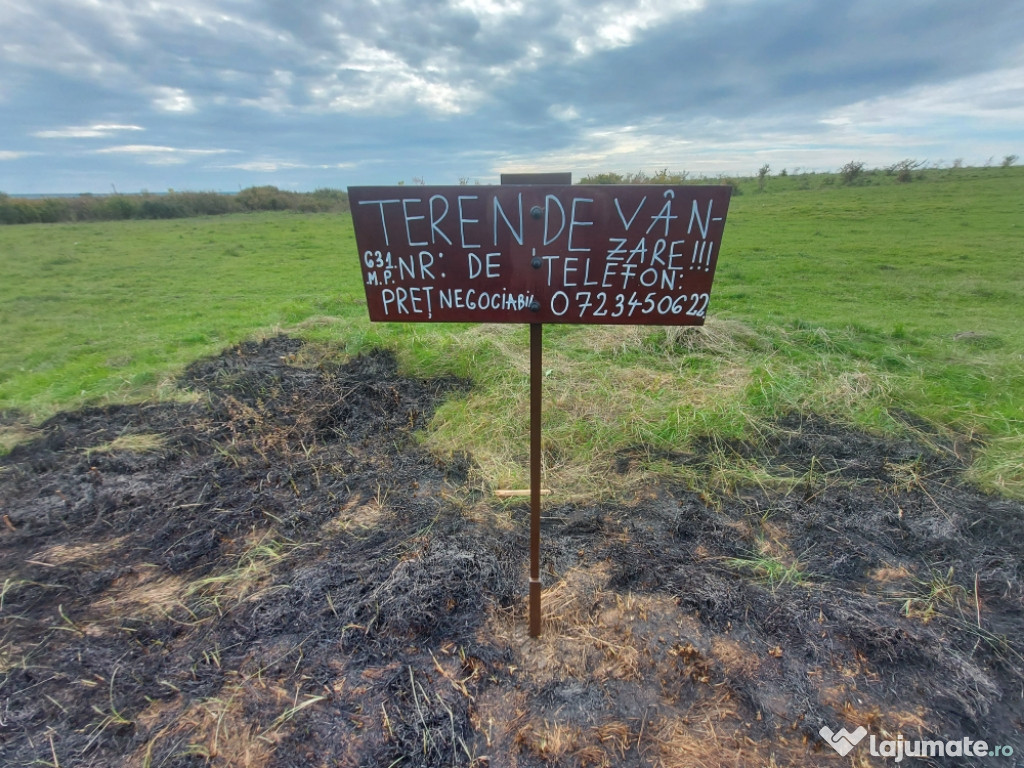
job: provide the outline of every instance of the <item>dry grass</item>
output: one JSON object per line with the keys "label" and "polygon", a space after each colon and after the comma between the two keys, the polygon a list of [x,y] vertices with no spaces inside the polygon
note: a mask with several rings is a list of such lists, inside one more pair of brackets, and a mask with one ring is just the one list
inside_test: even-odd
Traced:
{"label": "dry grass", "polygon": [[97,454],[128,453],[150,453],[162,450],[166,444],[166,439],[165,435],[146,433],[128,434],[119,436],[108,442],[84,449],[84,453],[87,457]]}
{"label": "dry grass", "polygon": [[683,716],[659,718],[651,724],[652,764],[660,768],[782,768],[820,764],[810,754],[817,745],[810,744],[799,734],[776,734],[770,745],[752,738],[753,724],[743,722],[730,702],[724,697],[718,700],[701,702]]}
{"label": "dry grass", "polygon": [[763,653],[743,642],[726,636],[717,636],[711,639],[711,649],[710,656],[719,666],[725,676],[752,679],[758,678],[763,662]]}
{"label": "dry grass", "polygon": [[692,711],[681,717],[659,718],[651,724],[652,739],[659,768],[744,768],[752,764],[765,765],[764,754],[756,749],[756,744],[745,744],[734,736],[727,736],[726,723],[737,721],[737,714],[728,701],[720,701],[715,707],[705,706],[694,707]]}
{"label": "dry grass", "polygon": [[912,617],[927,622],[946,610],[955,611],[956,615],[964,616],[965,606],[972,601],[972,596],[965,587],[957,583],[954,574],[954,570],[951,566],[945,573],[938,571],[933,572],[926,578],[914,578],[908,590],[894,597],[901,603],[901,611],[908,617]]}
{"label": "dry grass", "polygon": [[591,567],[574,569],[556,584],[544,590],[542,603],[543,615],[543,634],[539,639],[526,638],[524,622],[509,613],[495,614],[492,621],[493,633],[523,651],[518,666],[533,679],[540,682],[569,678],[605,680],[638,680],[651,669],[652,661],[643,640],[636,632],[637,622],[645,622],[652,615],[675,609],[674,603],[666,597],[623,595],[606,588],[609,574],[608,564],[602,563]]}
{"label": "dry grass", "polygon": [[0,675],[6,675],[12,670],[26,663],[24,649],[20,646],[13,643],[0,641]]}
{"label": "dry grass", "polygon": [[[663,595],[619,594],[608,588],[609,564],[571,569],[563,578],[543,592],[544,626],[541,638],[527,638],[525,621],[506,612],[493,613],[486,633],[514,648],[516,658],[508,671],[526,684],[522,689],[489,692],[478,700],[474,726],[487,737],[487,745],[495,754],[505,750],[559,766],[613,766],[640,756],[648,764],[665,768],[755,768],[808,765],[815,746],[794,731],[778,731],[769,742],[744,712],[745,708],[734,700],[728,680],[760,678],[763,665],[781,650],[765,652],[739,639],[720,635],[709,637],[698,620],[682,612],[673,599]],[[624,707],[613,699],[587,706],[567,703],[553,710],[536,693],[549,685],[577,681],[584,691],[616,686],[648,686],[659,680],[661,693],[644,708],[634,704]]]}
{"label": "dry grass", "polygon": [[0,426],[0,456],[7,454],[18,444],[34,438],[38,436],[38,430],[34,429],[26,424],[15,424],[11,425]]}
{"label": "dry grass", "polygon": [[167,574],[163,569],[157,566],[141,566],[124,575],[118,577],[92,606],[99,621],[111,618],[118,624],[125,617],[153,619],[165,617],[181,606],[188,590],[188,582],[181,576]]}
{"label": "dry grass", "polygon": [[[754,333],[737,321],[710,321],[704,328],[675,329],[671,340],[662,339],[648,328],[632,326],[589,326],[545,346],[543,362],[543,471],[546,484],[564,501],[584,501],[624,494],[649,479],[650,466],[635,466],[624,472],[610,472],[619,452],[664,441],[667,433],[676,450],[708,429],[708,414],[723,414],[742,402],[752,379],[749,364],[740,353]],[[476,325],[450,341],[456,348],[497,357],[503,364],[478,376],[477,386],[465,396],[444,404],[435,415],[425,443],[441,455],[468,450],[477,462],[471,481],[477,489],[525,487],[528,481],[529,422],[529,349],[520,328]],[[627,366],[616,361],[622,354],[639,356]]]}
{"label": "dry grass", "polygon": [[761,348],[764,342],[750,327],[738,320],[712,316],[708,318],[703,326],[688,326],[666,327],[665,332],[666,344],[680,351],[690,353],[709,353],[719,356],[733,355],[745,348]]}
{"label": "dry grass", "polygon": [[610,721],[584,728],[554,721],[531,721],[517,731],[514,743],[516,750],[556,764],[570,759],[572,764],[580,766],[612,766],[622,759],[629,748],[637,739],[637,735],[628,724],[618,721]]}
{"label": "dry grass", "polygon": [[269,739],[245,712],[251,704],[247,700],[253,693],[251,686],[236,684],[224,689],[219,696],[192,703],[180,711],[175,711],[173,706],[157,702],[140,716],[140,723],[159,722],[163,724],[136,752],[137,763],[145,768],[156,767],[156,755],[189,755],[217,768],[263,768],[269,764],[274,754],[276,742],[272,735]]}
{"label": "dry grass", "polygon": [[1013,499],[1024,500],[1024,433],[1005,437],[988,438],[987,447],[980,457],[972,464],[967,473],[968,478],[978,486]]}
{"label": "dry grass", "polygon": [[871,579],[880,585],[887,588],[894,584],[904,583],[910,580],[913,575],[905,567],[901,566],[896,567],[884,566],[871,571],[869,575]]}
{"label": "dry grass", "polygon": [[122,536],[96,542],[90,542],[79,544],[60,544],[49,547],[35,554],[30,560],[35,564],[54,567],[67,565],[79,561],[92,561],[107,556],[119,547],[124,541],[126,537]]}
{"label": "dry grass", "polygon": [[[275,538],[272,530],[259,531],[254,529],[238,543],[241,550],[233,567],[190,582],[184,590],[184,599],[188,601],[195,613],[201,615],[213,610],[220,616],[246,599],[254,597],[270,586],[273,579],[271,571],[300,546],[286,540]],[[233,543],[227,542],[224,548],[230,552]]]}
{"label": "dry grass", "polygon": [[373,529],[387,511],[387,493],[382,489],[374,498],[368,500],[358,496],[354,496],[341,505],[336,515],[325,522],[320,528],[325,539],[340,535]]}
{"label": "dry grass", "polygon": [[[288,732],[288,726],[302,711],[323,701],[327,696],[302,694],[297,690],[288,690],[283,682],[267,678],[262,669],[258,673],[230,681],[214,696],[185,703],[180,695],[164,701],[154,701],[134,719],[139,730],[149,736],[136,752],[132,764],[152,768],[172,755],[190,755],[218,768],[262,768],[271,763],[278,744]],[[156,761],[157,755],[162,755],[161,762]],[[269,713],[279,713],[272,719]]]}

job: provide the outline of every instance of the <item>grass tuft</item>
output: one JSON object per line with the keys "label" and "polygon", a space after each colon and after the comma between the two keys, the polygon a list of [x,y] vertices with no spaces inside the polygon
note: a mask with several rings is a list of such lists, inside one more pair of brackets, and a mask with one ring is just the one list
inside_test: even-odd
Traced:
{"label": "grass tuft", "polygon": [[772,551],[773,547],[763,540],[757,550],[744,557],[725,558],[726,565],[736,570],[750,574],[773,590],[788,584],[798,586],[807,583],[807,576],[799,560]]}
{"label": "grass tuft", "polygon": [[930,621],[944,608],[955,609],[958,615],[963,615],[963,605],[969,598],[968,590],[954,581],[954,570],[951,566],[946,573],[934,572],[926,579],[915,579],[913,592],[898,597],[902,602],[902,612],[908,617],[914,617],[926,622]]}

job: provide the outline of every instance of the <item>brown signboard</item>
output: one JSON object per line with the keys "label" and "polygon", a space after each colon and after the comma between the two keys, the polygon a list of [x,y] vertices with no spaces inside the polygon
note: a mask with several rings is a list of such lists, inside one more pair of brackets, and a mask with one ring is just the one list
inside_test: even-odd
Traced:
{"label": "brown signboard", "polygon": [[606,324],[702,325],[706,313],[731,192],[727,186],[602,185],[598,186],[490,186],[350,187],[349,196],[371,321],[400,322],[597,323]]}

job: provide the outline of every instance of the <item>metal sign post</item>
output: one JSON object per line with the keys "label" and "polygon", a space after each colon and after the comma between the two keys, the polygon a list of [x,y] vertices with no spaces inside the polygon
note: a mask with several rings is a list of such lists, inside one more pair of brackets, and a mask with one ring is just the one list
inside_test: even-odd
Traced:
{"label": "metal sign post", "polygon": [[[542,353],[543,323],[530,323],[530,495],[531,501],[530,534],[529,628],[530,637],[539,637],[542,630],[540,563],[541,496],[542,480]],[[571,173],[551,173],[547,174],[501,174],[501,185],[571,185]]]}
{"label": "metal sign post", "polygon": [[541,635],[541,609],[540,552],[542,448],[542,349],[543,327],[541,323],[530,323],[530,477],[531,489],[529,611],[530,636],[537,637]]}
{"label": "metal sign post", "polygon": [[530,565],[530,635],[537,637],[541,630],[540,534],[542,349],[543,323],[677,325],[703,325],[732,189],[725,186],[599,185],[572,187],[570,174],[503,174],[501,186],[350,187],[349,196],[370,320],[390,322],[489,322],[530,324],[530,472],[531,492]]}

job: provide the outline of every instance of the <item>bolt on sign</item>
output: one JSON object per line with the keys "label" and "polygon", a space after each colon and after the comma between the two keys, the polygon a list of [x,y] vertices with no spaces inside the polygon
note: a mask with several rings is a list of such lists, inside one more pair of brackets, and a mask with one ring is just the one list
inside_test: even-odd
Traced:
{"label": "bolt on sign", "polygon": [[731,190],[723,186],[507,186],[351,187],[349,196],[371,321],[699,325],[705,321]]}
{"label": "bolt on sign", "polygon": [[372,321],[529,323],[530,329],[530,636],[541,635],[540,549],[542,336],[543,323],[678,325],[702,325],[705,320],[731,189],[723,186],[570,186],[571,174],[529,175],[505,180],[501,186],[349,187],[349,197],[370,317]]}

